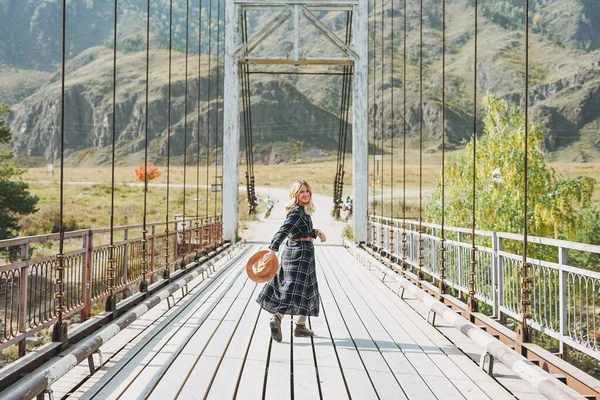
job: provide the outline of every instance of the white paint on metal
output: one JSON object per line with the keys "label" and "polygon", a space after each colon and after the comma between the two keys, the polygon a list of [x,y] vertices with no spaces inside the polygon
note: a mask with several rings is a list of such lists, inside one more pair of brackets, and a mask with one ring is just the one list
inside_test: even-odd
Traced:
{"label": "white paint on metal", "polygon": [[73,354],[67,354],[59,359],[49,367],[45,372],[45,378],[48,386],[52,385],[55,382],[78,364],[77,359]]}
{"label": "white paint on metal", "polygon": [[226,0],[225,7],[225,33],[224,66],[224,105],[223,116],[224,120],[223,157],[223,240],[235,242],[237,238],[238,218],[238,199],[239,193],[238,189],[239,147],[239,70],[238,59],[234,54],[240,43],[239,30],[239,14],[233,0]]}
{"label": "white paint on metal", "polygon": [[117,324],[115,323],[116,324],[111,324],[107,326],[100,331],[99,331],[97,335],[101,339],[102,343],[103,344],[107,343],[110,339],[117,335],[121,330]]}
{"label": "white paint on metal", "polygon": [[367,169],[368,147],[368,133],[367,120],[368,116],[367,103],[368,77],[368,5],[367,0],[360,0],[354,12],[353,43],[357,57],[354,64],[353,87],[353,125],[352,129],[353,135],[352,153],[353,159],[352,167],[353,171],[353,214],[354,242],[366,242],[367,238],[368,204],[368,180]]}

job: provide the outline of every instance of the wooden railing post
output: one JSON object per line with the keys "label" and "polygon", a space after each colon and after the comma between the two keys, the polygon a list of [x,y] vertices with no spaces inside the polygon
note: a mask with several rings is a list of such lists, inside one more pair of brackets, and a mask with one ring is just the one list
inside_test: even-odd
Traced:
{"label": "wooden railing post", "polygon": [[83,284],[84,302],[84,308],[81,313],[82,320],[90,319],[91,313],[91,294],[93,274],[93,231],[89,230],[87,235],[84,238],[84,246],[87,250],[86,255],[86,262],[84,268]]}
{"label": "wooden railing post", "polygon": [[[29,267],[28,264],[20,268],[20,277],[19,282],[20,286],[19,291],[20,295],[19,304],[20,304],[18,317],[19,333],[25,334],[27,327],[27,312],[28,306],[27,302],[28,296],[28,271]],[[21,246],[21,261],[29,261],[29,244],[26,243]],[[25,355],[26,347],[26,339],[23,339],[18,342],[18,354],[20,358]]]}

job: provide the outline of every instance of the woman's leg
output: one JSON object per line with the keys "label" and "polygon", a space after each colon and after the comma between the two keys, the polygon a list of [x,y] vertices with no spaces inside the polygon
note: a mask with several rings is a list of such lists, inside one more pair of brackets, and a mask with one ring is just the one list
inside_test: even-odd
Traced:
{"label": "woman's leg", "polygon": [[306,322],[307,316],[305,315],[300,315],[298,318],[294,332],[294,336],[299,337],[312,336],[314,335],[313,331],[307,328],[306,326]]}
{"label": "woman's leg", "polygon": [[278,313],[274,313],[270,322],[270,326],[272,339],[278,342],[282,342],[281,322],[283,317],[282,315]]}

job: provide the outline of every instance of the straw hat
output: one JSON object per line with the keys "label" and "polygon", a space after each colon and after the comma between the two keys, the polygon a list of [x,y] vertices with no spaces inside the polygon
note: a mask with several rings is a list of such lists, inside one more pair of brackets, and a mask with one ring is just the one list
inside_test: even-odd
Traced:
{"label": "straw hat", "polygon": [[276,254],[266,263],[262,263],[262,257],[270,251],[268,250],[261,250],[252,255],[248,261],[246,267],[248,277],[253,281],[259,283],[263,283],[269,281],[277,272],[279,264]]}

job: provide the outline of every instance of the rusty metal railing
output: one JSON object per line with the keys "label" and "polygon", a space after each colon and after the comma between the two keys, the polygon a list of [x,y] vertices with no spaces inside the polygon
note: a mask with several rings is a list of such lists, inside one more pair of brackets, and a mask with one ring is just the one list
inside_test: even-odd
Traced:
{"label": "rusty metal railing", "polygon": [[[55,323],[57,317],[55,300],[58,263],[52,249],[59,241],[59,233],[10,239],[0,241],[0,350],[18,343],[20,356],[25,353],[25,339]],[[109,293],[109,259],[108,228],[81,230],[65,233],[65,242],[63,281],[63,293],[64,319],[80,312],[83,320],[92,316],[93,305],[105,299]],[[174,227],[169,232],[169,265],[165,265],[164,257],[165,233],[164,222],[147,224],[150,233],[147,237],[147,278],[151,283],[162,278],[161,272],[166,268],[172,270],[181,259],[188,260],[196,259],[222,244],[222,220],[220,215],[198,218],[186,218],[185,231],[181,228],[181,220],[168,222]],[[124,298],[137,289],[137,285],[143,277],[142,264],[142,238],[141,225],[128,225],[114,228],[114,233],[122,236],[122,240],[115,242],[114,256],[115,260],[115,275],[114,290]]]}

